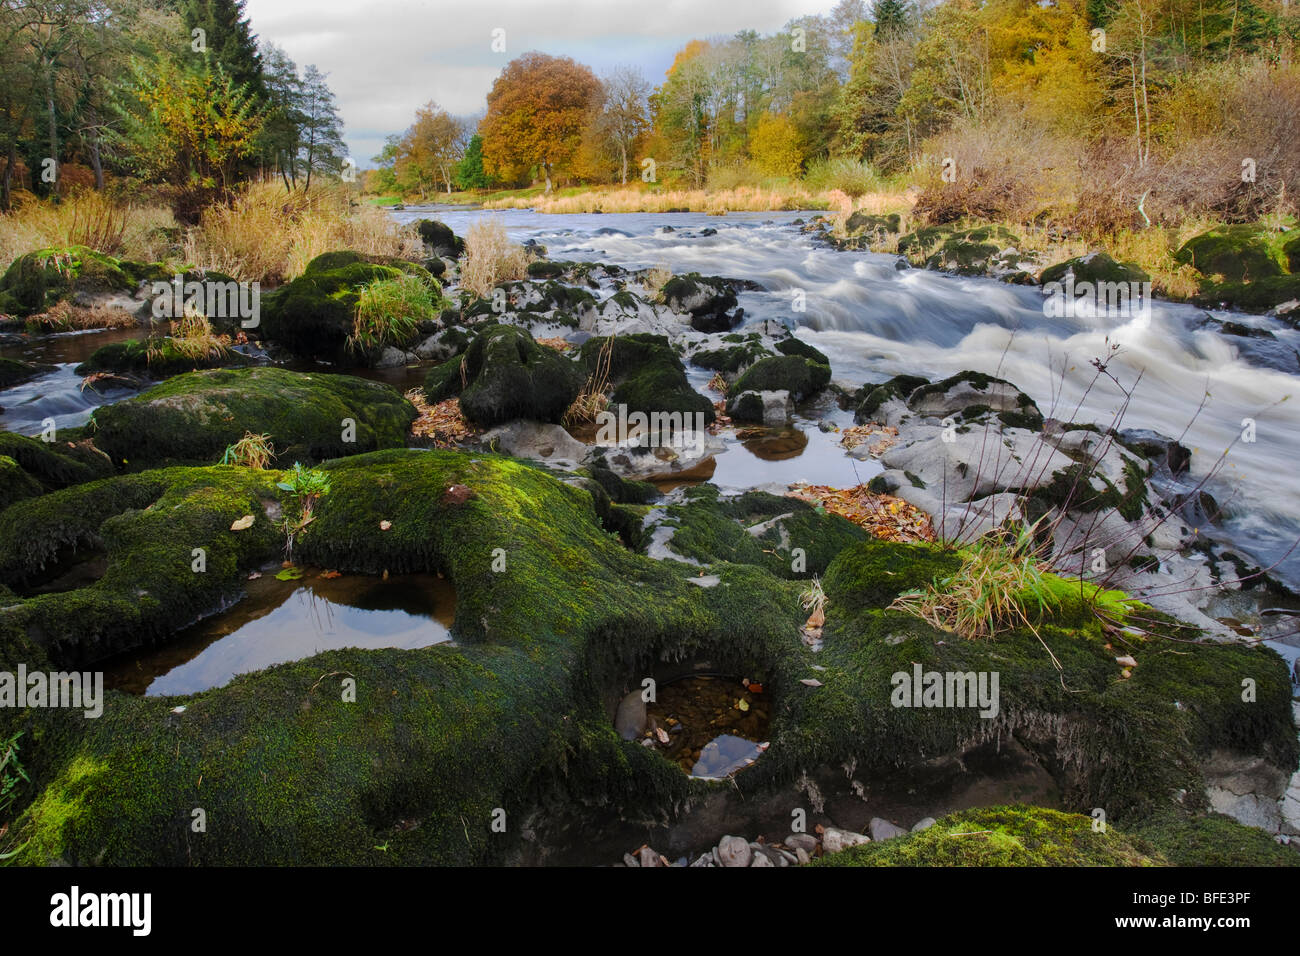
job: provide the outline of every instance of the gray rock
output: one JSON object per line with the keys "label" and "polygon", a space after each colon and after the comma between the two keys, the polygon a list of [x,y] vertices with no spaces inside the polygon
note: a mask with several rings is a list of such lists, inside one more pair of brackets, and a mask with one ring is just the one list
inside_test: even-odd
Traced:
{"label": "gray rock", "polygon": [[822,845],[825,853],[837,853],[849,847],[871,842],[871,838],[864,834],[829,827],[824,829],[822,836]]}
{"label": "gray rock", "polygon": [[750,865],[752,867],[774,867],[775,865],[766,853],[759,851],[754,851]]}
{"label": "gray rock", "polygon": [[801,848],[808,853],[814,852],[818,841],[813,835],[806,833],[798,833],[787,836],[783,842],[792,849],[797,849]]}
{"label": "gray rock", "polygon": [[632,868],[639,868],[640,864],[637,858],[630,854],[626,853],[623,856],[623,861],[626,866]]}
{"label": "gray rock", "polygon": [[407,364],[409,360],[408,354],[394,347],[389,346],[384,348],[374,363],[374,368],[392,368],[401,367]]}
{"label": "gray rock", "polygon": [[937,822],[935,818],[928,816],[917,822],[912,828],[910,832],[919,832],[927,829],[932,826]]}
{"label": "gray rock", "polygon": [[658,853],[648,846],[644,846],[639,851],[640,866],[644,868],[651,867],[663,867],[663,862]]}
{"label": "gray rock", "polygon": [[619,704],[615,719],[615,728],[624,740],[632,740],[643,735],[647,725],[647,716],[645,702],[642,696],[642,691],[638,689],[627,694]]}
{"label": "gray rock", "polygon": [[811,857],[809,853],[801,847],[795,850],[796,857],[798,865],[806,865],[811,862]]}
{"label": "gray rock", "polygon": [[562,426],[525,420],[515,420],[496,427],[484,433],[481,441],[500,452],[514,457],[553,462],[563,462],[575,465],[584,459],[588,452],[587,446],[573,438]]}
{"label": "gray rock", "polygon": [[751,863],[753,856],[753,851],[748,842],[740,837],[724,836],[715,849],[715,854],[720,864],[725,867],[748,867]]}
{"label": "gray rock", "polygon": [[871,820],[869,826],[870,835],[873,841],[887,840],[902,835],[906,835],[908,831],[882,818],[876,817]]}

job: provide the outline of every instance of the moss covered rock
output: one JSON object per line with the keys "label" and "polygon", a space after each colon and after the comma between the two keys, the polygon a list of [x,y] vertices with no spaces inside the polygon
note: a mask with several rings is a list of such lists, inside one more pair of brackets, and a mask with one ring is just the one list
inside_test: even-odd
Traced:
{"label": "moss covered rock", "polygon": [[827,362],[807,357],[803,354],[790,354],[763,359],[753,365],[733,383],[728,392],[735,394],[750,391],[787,391],[795,402],[802,401],[824,388],[830,382],[831,370]]}
{"label": "moss covered rock", "polygon": [[519,417],[552,423],[559,422],[583,386],[586,377],[574,362],[553,349],[537,344],[527,331],[513,326],[491,325],[479,333],[462,356],[456,356],[429,372],[423,388],[429,400],[434,403],[459,394],[462,409],[467,419],[487,428]]}
{"label": "moss covered rock", "polygon": [[197,355],[178,347],[171,337],[147,340],[135,340],[108,344],[97,349],[88,360],[77,367],[74,373],[84,376],[99,372],[132,373],[160,379],[190,371],[228,367],[242,367],[253,364],[253,360],[243,353],[229,349]]}
{"label": "moss covered rock", "polygon": [[436,256],[445,256],[453,259],[458,257],[464,252],[464,242],[445,224],[437,220],[421,219],[416,221],[415,226],[420,238]]}
{"label": "moss covered rock", "polygon": [[12,458],[6,455],[0,455],[0,512],[16,501],[38,496],[43,492],[43,487]]}
{"label": "moss covered rock", "polygon": [[[181,701],[109,695],[99,720],[70,719],[48,709],[1,715],[29,733],[33,789],[10,833],[23,863],[482,863],[508,860],[519,836],[492,833],[493,811],[523,820],[545,797],[601,807],[628,820],[663,820],[711,789],[739,788],[747,797],[799,779],[804,770],[855,761],[859,773],[909,767],[1011,734],[1057,770],[1070,808],[1103,807],[1120,829],[1180,788],[1196,803],[1201,755],[1225,747],[1293,768],[1297,751],[1286,668],[1276,653],[1257,647],[1128,638],[1139,665],[1123,679],[1107,635],[1066,584],[1051,618],[986,642],[963,641],[886,606],[899,592],[951,573],[957,558],[940,549],[863,540],[815,510],[762,494],[725,502],[704,488],[676,504],[677,533],[711,570],[712,587],[695,587],[698,566],[634,554],[600,521],[594,495],[524,464],[492,455],[395,449],[325,463],[331,486],[295,547],[301,561],[350,573],[441,571],[457,588],[456,643],[408,651],[334,651],[259,672]],[[47,556],[92,533],[109,548],[109,573],[97,584],[66,595],[27,598],[0,613],[0,652],[13,655],[20,635],[37,634],[56,662],[106,627],[130,627],[147,634],[166,597],[197,602],[220,589],[192,580],[189,548],[204,540],[216,553],[218,579],[236,582],[246,563],[279,546],[263,498],[275,475],[220,467],[147,471],[17,503],[0,516],[1,580],[23,587]],[[771,748],[756,764],[724,784],[690,780],[660,756],[617,736],[603,701],[638,681],[656,662],[705,658],[721,671],[757,675],[772,696]],[[926,669],[1001,672],[1000,708],[991,720],[968,708],[895,708],[891,674]],[[801,581],[778,579],[764,550],[801,546],[803,535],[827,548],[809,557],[826,566],[825,649],[815,655],[799,642]],[[1036,828],[1009,821],[1000,825],[1021,847],[992,847],[1020,858],[1086,859],[1096,846],[1056,832],[1057,851]],[[207,809],[210,840],[187,839],[193,806]],[[240,512],[256,515],[250,530],[227,531]],[[1240,701],[1243,678],[1257,682],[1254,702]],[[357,682],[355,703],[340,693],[345,676]],[[1058,671],[1038,639],[1050,645],[1064,670]]]}
{"label": "moss covered rock", "polygon": [[60,300],[74,293],[117,292],[132,292],[140,280],[153,272],[150,268],[139,264],[129,264],[82,246],[73,246],[62,248],[50,248],[28,253],[14,260],[0,279],[0,311],[21,316],[44,312]]}
{"label": "moss covered rock", "polygon": [[1271,239],[1257,224],[1243,224],[1215,228],[1190,239],[1175,254],[1176,261],[1194,266],[1203,275],[1233,282],[1249,281],[1280,275],[1283,271],[1271,246]]}
{"label": "moss covered rock", "polygon": [[111,475],[114,470],[110,459],[91,442],[74,433],[63,432],[65,437],[49,442],[10,432],[0,432],[0,454],[11,459],[45,491],[60,489]]}
{"label": "moss covered rock", "polygon": [[925,268],[949,271],[962,275],[983,275],[996,265],[999,254],[1005,249],[1019,244],[1019,238],[1002,226],[988,225],[965,229],[946,224],[923,227],[901,237],[897,244],[897,252],[924,264]]}
{"label": "moss covered rock", "polygon": [[1092,817],[1043,808],[1017,805],[966,810],[946,816],[924,830],[879,842],[863,844],[815,860],[814,866],[1141,866],[1162,865],[1167,862],[1143,843],[1109,826],[1103,833],[1094,831]]}
{"label": "moss covered rock", "polygon": [[1067,275],[1072,275],[1076,285],[1084,282],[1095,283],[1142,283],[1150,280],[1150,276],[1135,264],[1118,262],[1104,252],[1099,251],[1076,257],[1048,267],[1041,272],[1038,280],[1043,284],[1066,281]]}
{"label": "moss covered rock", "polygon": [[706,425],[717,417],[711,401],[693,389],[686,378],[685,367],[665,336],[642,333],[615,337],[611,346],[607,337],[592,338],[583,344],[578,359],[590,374],[604,369],[615,387],[611,399],[611,405],[625,405],[629,413],[638,412],[649,414],[656,412],[679,413],[685,415],[702,415]]}
{"label": "moss covered rock", "polygon": [[23,383],[54,370],[54,366],[28,363],[23,361],[0,357],[0,388],[9,388]]}
{"label": "moss covered rock", "polygon": [[271,367],[255,368],[193,372],[177,376],[133,398],[97,409],[93,416],[95,444],[117,462],[136,467],[152,463],[207,463],[220,461],[226,447],[242,438],[246,432],[271,435],[277,460],[285,464],[298,460],[309,462],[403,445],[417,410],[389,385],[348,376],[298,373]]}
{"label": "moss covered rock", "polygon": [[352,332],[361,290],[373,282],[386,279],[395,279],[418,268],[431,284],[436,282],[428,271],[412,263],[376,264],[353,252],[325,253],[310,262],[302,275],[276,291],[262,297],[260,331],[263,337],[300,356],[336,360],[345,355],[348,337]]}

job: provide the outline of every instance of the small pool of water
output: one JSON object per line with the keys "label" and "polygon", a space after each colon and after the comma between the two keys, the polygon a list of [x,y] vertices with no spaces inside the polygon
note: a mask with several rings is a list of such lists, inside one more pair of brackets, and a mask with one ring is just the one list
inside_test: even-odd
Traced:
{"label": "small pool of water", "polygon": [[450,641],[456,596],[451,582],[430,574],[393,575],[387,580],[365,575],[345,575],[331,579],[310,568],[299,580],[281,581],[271,571],[247,584],[247,595],[227,611],[208,618],[182,632],[164,646],[119,658],[104,667],[106,686],[144,696],[185,695],[225,685],[237,675],[304,658],[326,650],[344,648],[419,648]]}
{"label": "small pool of water", "polygon": [[722,778],[754,762],[766,749],[770,701],[760,684],[751,681],[747,684],[738,679],[714,676],[692,676],[659,687],[656,701],[647,705],[647,737],[662,754],[692,776],[706,778]]}

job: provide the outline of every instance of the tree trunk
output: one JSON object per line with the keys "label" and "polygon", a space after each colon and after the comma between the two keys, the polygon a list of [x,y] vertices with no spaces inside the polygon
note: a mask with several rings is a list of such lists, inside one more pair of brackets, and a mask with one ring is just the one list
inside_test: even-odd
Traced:
{"label": "tree trunk", "polygon": [[91,139],[91,154],[92,166],[95,177],[95,188],[97,192],[102,192],[104,188],[104,174],[100,146],[100,139],[97,127],[92,130]]}
{"label": "tree trunk", "polygon": [[53,161],[56,177],[52,187],[52,193],[57,201],[58,193],[58,144],[55,103],[55,78],[53,63],[49,64],[47,102],[49,145],[50,149],[49,158]]}
{"label": "tree trunk", "polygon": [[621,185],[627,185],[628,162],[627,147],[626,142],[620,141],[621,165]]}

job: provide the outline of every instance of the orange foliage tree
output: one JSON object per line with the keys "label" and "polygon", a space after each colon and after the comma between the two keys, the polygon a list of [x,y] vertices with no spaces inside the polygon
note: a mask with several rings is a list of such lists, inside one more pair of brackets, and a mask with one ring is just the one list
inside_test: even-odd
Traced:
{"label": "orange foliage tree", "polygon": [[593,102],[598,102],[600,82],[589,68],[569,58],[530,52],[511,61],[494,83],[487,97],[488,111],[479,128],[485,172],[502,180],[515,183],[526,182],[534,168],[539,168],[550,190],[552,168],[568,175],[582,139],[583,131],[591,116]]}

